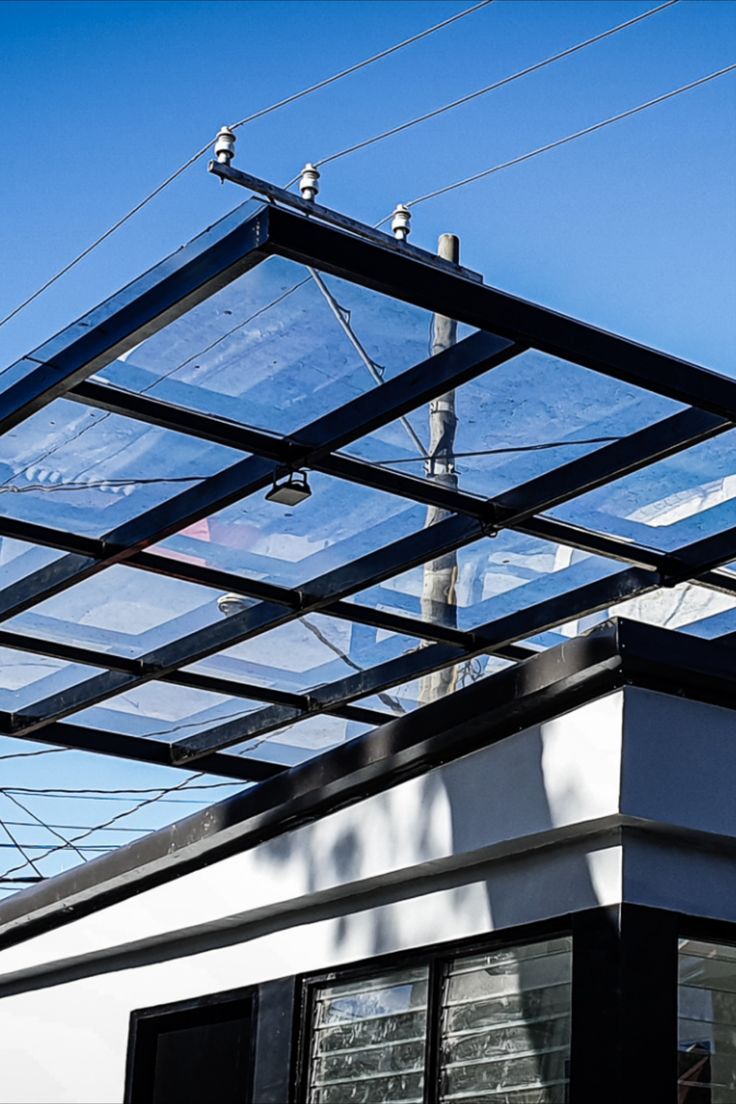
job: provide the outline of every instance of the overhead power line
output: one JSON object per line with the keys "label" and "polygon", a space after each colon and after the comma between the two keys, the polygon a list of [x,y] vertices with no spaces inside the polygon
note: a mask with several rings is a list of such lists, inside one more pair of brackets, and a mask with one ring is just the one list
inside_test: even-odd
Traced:
{"label": "overhead power line", "polygon": [[[233,124],[230,129],[238,129],[331,85],[405,48],[418,42],[491,4],[495,0],[479,0],[481,1],[432,26],[337,73],[253,113]],[[0,320],[0,327],[6,324],[91,253],[146,206],[189,168],[207,153],[214,141],[213,136],[146,196],[44,283]]]}
{"label": "overhead power line", "polygon": [[[696,88],[736,70],[736,63],[723,68],[634,107],[521,155],[481,171],[448,185],[436,189],[406,203],[407,207],[411,208],[501,171],[524,162],[620,121]],[[384,217],[375,227],[380,227],[392,218],[393,213]]]}
{"label": "overhead power line", "polygon": [[[366,148],[420,124],[438,117],[454,109],[499,89],[633,26],[677,4],[681,0],[666,0],[666,2],[637,16],[522,69],[455,100],[354,144],[315,162],[315,167],[320,167]],[[295,183],[299,176],[289,183]]]}

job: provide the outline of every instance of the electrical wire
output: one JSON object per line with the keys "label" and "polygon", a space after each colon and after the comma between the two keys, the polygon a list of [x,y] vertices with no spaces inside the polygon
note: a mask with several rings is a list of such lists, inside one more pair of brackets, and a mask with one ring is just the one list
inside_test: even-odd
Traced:
{"label": "electrical wire", "polygon": [[350,67],[331,77],[318,82],[299,92],[291,95],[266,108],[260,110],[240,120],[229,128],[233,130],[248,124],[300,99],[335,83],[341,79],[393,54],[406,47],[413,44],[479,10],[490,5],[494,0],[479,0],[481,1],[433,26],[406,39],[401,42]]}
{"label": "electrical wire", "polygon": [[[667,0],[658,6],[589,38],[516,72],[439,107],[345,148],[315,162],[315,167],[320,167],[362,150],[422,123],[438,117],[454,109],[499,89],[608,38],[645,20],[677,4],[681,0]],[[289,183],[295,183],[299,176]]]}
{"label": "electrical wire", "polygon": [[[524,446],[506,447],[491,449],[457,452],[453,452],[453,458],[465,458],[531,452],[565,447],[614,442],[623,439],[618,436],[603,436],[584,439],[550,442]],[[388,465],[408,464],[437,459],[434,454],[428,457],[395,458],[379,460],[374,460],[371,462],[383,466]]]}
{"label": "electrical wire", "polygon": [[[158,793],[167,787],[125,788],[94,788],[34,787],[9,786],[0,788],[0,793],[6,794],[10,793],[33,794],[45,796],[58,795],[130,795]],[[237,786],[242,786],[243,782],[239,780],[234,780],[229,782],[204,783],[190,786],[191,789],[205,790]],[[197,777],[203,777],[202,772]],[[172,788],[178,788],[179,784]]]}
{"label": "electrical wire", "polygon": [[[174,786],[161,788],[156,796],[144,799],[129,809],[123,811],[102,824],[90,828],[69,840],[67,844],[75,844],[95,833],[107,829],[120,820],[160,800],[167,794],[187,788],[201,788],[192,784],[198,779],[203,777],[204,772],[198,772]],[[41,874],[32,858],[27,855],[27,862],[10,868],[0,874],[0,881],[4,881],[9,875],[16,873],[27,865],[31,865],[37,873]],[[41,861],[66,848],[57,845],[35,859]]]}
{"label": "electrical wire", "polygon": [[4,796],[29,816],[33,818],[38,824],[77,853],[84,863],[87,861],[83,853],[66,838],[48,824],[40,817],[25,805],[15,796],[6,792]]}
{"label": "electrical wire", "polygon": [[[703,85],[708,82],[736,70],[736,62],[627,110],[514,158],[481,171],[448,185],[433,190],[408,202],[406,206],[411,208],[513,166],[517,165],[613,124]],[[376,228],[381,227],[393,217],[393,212],[376,223]]]}
{"label": "electrical wire", "polygon": [[[329,86],[449,26],[481,9],[490,5],[495,0],[481,0],[470,7],[362,61],[247,116],[232,125],[230,129],[235,130],[264,117],[311,94]],[[138,213],[212,148],[214,137],[192,155],[131,209],[30,295],[0,319],[0,328],[6,324],[34,301]]]}
{"label": "electrical wire", "polygon": [[65,748],[51,748],[42,750],[27,752],[22,752],[0,755],[0,761],[5,761],[17,759],[41,756],[52,754],[56,754],[69,751]]}

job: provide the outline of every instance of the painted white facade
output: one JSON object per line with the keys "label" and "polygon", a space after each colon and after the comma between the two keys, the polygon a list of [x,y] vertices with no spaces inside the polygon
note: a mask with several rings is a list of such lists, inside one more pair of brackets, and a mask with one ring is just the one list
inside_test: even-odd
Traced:
{"label": "painted white facade", "polygon": [[[129,1016],[132,1010],[422,946],[477,935],[561,914],[626,900],[736,920],[736,868],[727,841],[736,835],[736,807],[729,799],[736,762],[736,712],[629,687],[599,699],[259,845],[0,952],[0,1102],[7,1104],[113,1104],[122,1100]],[[622,837],[621,827],[646,829]]]}

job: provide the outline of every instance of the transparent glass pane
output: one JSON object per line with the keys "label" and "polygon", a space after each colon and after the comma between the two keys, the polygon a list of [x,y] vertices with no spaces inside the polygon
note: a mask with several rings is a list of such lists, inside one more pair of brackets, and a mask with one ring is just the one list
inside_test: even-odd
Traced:
{"label": "transparent glass pane", "polygon": [[678,1057],[679,1083],[683,1100],[706,1101],[710,1104],[731,1104],[736,1098],[736,948],[725,945],[682,940],[680,944],[678,973],[679,989]]}
{"label": "transparent glass pane", "polygon": [[376,709],[387,710],[397,716],[410,712],[419,707],[495,674],[513,665],[513,661],[490,655],[481,655],[449,666],[431,674],[406,682],[399,683],[379,695],[372,695],[356,700],[354,704]]}
{"label": "transparent glass pane", "polygon": [[193,525],[155,546],[154,551],[180,559],[287,586],[297,586],[421,529],[424,523],[424,508],[397,497],[310,472],[311,497],[292,508],[266,499],[264,493],[254,495]]}
{"label": "transparent glass pane", "polygon": [[70,663],[57,659],[0,647],[0,709],[10,712],[21,711],[47,696],[67,689],[85,679],[101,672],[99,668]]}
{"label": "transparent glass pane", "polygon": [[433,622],[469,630],[575,588],[616,573],[622,569],[618,562],[504,529],[495,539],[484,539],[358,593],[349,600]]}
{"label": "transparent glass pane", "polygon": [[[452,451],[460,489],[486,497],[495,496],[681,409],[679,404],[532,349],[454,390],[457,428]],[[367,460],[419,476],[424,475],[424,460],[401,421],[396,421],[349,447],[348,451]],[[412,428],[424,446],[425,456],[429,445],[429,409],[426,405],[407,416]]]}
{"label": "transparent glass pane", "polygon": [[88,535],[101,535],[235,462],[243,455],[227,448],[59,398],[5,435],[0,470],[0,510],[4,515]]}
{"label": "transparent glass pane", "polygon": [[308,1099],[311,1104],[388,1104],[395,1101],[420,1103],[423,1098],[425,1041],[427,1026],[428,971],[426,967],[401,971],[368,980],[318,988],[315,992],[310,1061]]}
{"label": "transparent glass pane", "polygon": [[554,646],[582,633],[612,617],[622,617],[648,624],[681,630],[699,637],[710,639],[736,630],[736,596],[688,583],[669,588],[661,588],[610,606],[606,609],[569,622],[524,642],[536,648],[544,648]]}
{"label": "transparent glass pane", "polygon": [[59,594],[12,618],[7,623],[8,627],[49,640],[73,643],[116,655],[137,657],[224,618],[218,604],[220,591],[118,565],[114,565]]}
{"label": "transparent glass pane", "polygon": [[229,749],[230,754],[241,754],[249,758],[258,759],[290,766],[295,766],[305,762],[370,730],[373,726],[328,715],[320,715],[300,720],[264,736],[253,737]]}
{"label": "transparent glass pane", "polygon": [[301,692],[341,679],[391,659],[398,658],[421,644],[417,639],[364,626],[319,614],[310,614],[191,665],[192,671],[237,679],[279,689]]}
{"label": "transparent glass pane", "polygon": [[566,521],[616,535],[665,551],[673,550],[714,534],[736,524],[736,431],[729,431],[580,497],[553,510],[552,515]]}
{"label": "transparent glass pane", "polygon": [[569,1072],[572,942],[568,936],[553,940],[454,960],[447,969],[443,987],[440,1101],[471,1100],[527,1099],[556,1104],[565,1098]]}
{"label": "transparent glass pane", "polygon": [[103,730],[163,739],[182,739],[215,725],[243,717],[263,707],[263,703],[161,682],[152,682],[134,688],[74,714],[75,723]]}
{"label": "transparent glass pane", "polygon": [[32,545],[25,542],[9,538],[0,537],[0,590],[11,585],[59,559],[64,554],[53,549]]}
{"label": "transparent glass pane", "polygon": [[[105,368],[99,376],[118,386],[260,428],[289,433],[377,385],[314,278],[304,266],[272,256]],[[388,379],[426,357],[431,313],[326,275],[323,279],[382,379]]]}

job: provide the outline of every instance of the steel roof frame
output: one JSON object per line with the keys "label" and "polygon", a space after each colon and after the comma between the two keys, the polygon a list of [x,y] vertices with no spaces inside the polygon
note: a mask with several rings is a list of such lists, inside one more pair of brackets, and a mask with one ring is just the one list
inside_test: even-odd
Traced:
{"label": "steel roof frame", "polygon": [[[1,518],[0,534],[66,551],[65,556],[0,591],[0,620],[25,610],[116,563],[255,597],[259,604],[133,660],[0,630],[0,644],[103,668],[104,672],[34,704],[19,714],[0,714],[0,730],[13,735],[185,768],[195,760],[199,769],[257,781],[283,769],[278,765],[220,753],[221,749],[321,713],[378,725],[387,715],[352,702],[486,652],[522,660],[531,653],[519,640],[654,589],[690,579],[736,594],[736,579],[715,569],[736,557],[735,528],[666,553],[541,515],[555,506],[732,428],[736,419],[736,382],[482,285],[474,275],[414,248],[402,250],[390,237],[370,236],[271,205],[248,217],[237,211],[10,369],[11,384],[0,396],[0,434],[60,396],[249,454],[217,474],[138,515],[101,538],[82,537],[32,523]],[[478,327],[481,331],[287,436],[268,433],[87,378],[255,265],[275,254]],[[489,371],[531,347],[691,406],[489,500],[348,456],[339,450],[448,390]],[[297,467],[313,468],[334,477],[449,511],[450,517],[293,589],[174,560],[146,549],[195,521],[267,487],[277,475]],[[395,575],[495,533],[503,527],[620,560],[629,566],[605,578],[549,598],[469,632],[343,600]],[[304,694],[292,694],[180,669],[201,658],[315,611],[422,639],[424,647]],[[62,719],[140,683],[161,680],[270,703],[265,708],[174,743],[91,730]]]}

